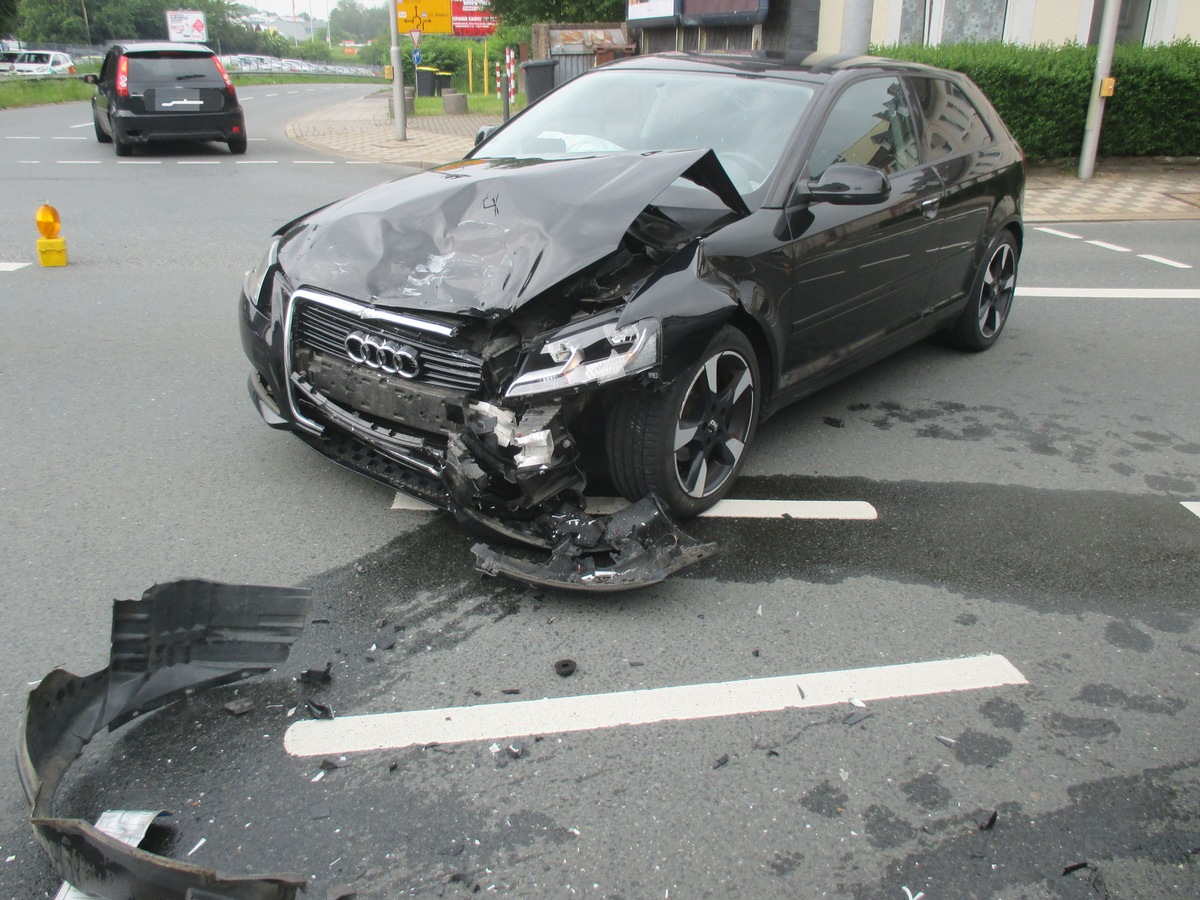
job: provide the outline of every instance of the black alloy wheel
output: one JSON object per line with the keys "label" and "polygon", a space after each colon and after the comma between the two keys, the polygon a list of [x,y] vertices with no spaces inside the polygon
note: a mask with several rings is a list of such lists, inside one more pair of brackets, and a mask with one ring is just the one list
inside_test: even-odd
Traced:
{"label": "black alloy wheel", "polygon": [[760,398],[758,365],[754,350],[743,333],[727,325],[713,339],[699,361],[681,374],[665,392],[625,392],[615,404],[609,419],[607,450],[614,483],[625,497],[633,502],[653,492],[661,498],[672,515],[680,518],[699,514],[714,505],[726,494],[742,467],[758,421]]}
{"label": "black alloy wheel", "polygon": [[1003,230],[994,239],[984,257],[984,263],[976,274],[968,303],[960,317],[947,333],[950,343],[963,349],[977,352],[985,350],[992,346],[1002,331],[1011,310],[1016,288],[1019,251],[1015,237],[1009,230]]}

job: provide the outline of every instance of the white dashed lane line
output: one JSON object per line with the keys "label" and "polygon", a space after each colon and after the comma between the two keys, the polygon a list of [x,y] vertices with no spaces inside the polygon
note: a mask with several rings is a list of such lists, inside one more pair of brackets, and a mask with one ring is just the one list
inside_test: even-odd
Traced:
{"label": "white dashed lane line", "polygon": [[1018,287],[1015,296],[1023,298],[1094,299],[1168,300],[1183,299],[1191,300],[1200,299],[1200,289],[1131,289],[1109,288],[1064,288]]}
{"label": "white dashed lane line", "polygon": [[439,709],[387,713],[298,722],[286,730],[283,747],[292,756],[316,756],[398,748],[439,743],[464,743],[642,725],[671,721],[687,721],[838,705],[855,698],[864,702],[1029,684],[1023,675],[1004,656],[989,654],[975,657],[642,690]]}
{"label": "white dashed lane line", "polygon": [[1181,503],[1181,505],[1200,518],[1200,502],[1194,501],[1185,501]]}
{"label": "white dashed lane line", "polygon": [[[874,520],[878,518],[877,510],[869,503],[862,501],[820,501],[724,499],[701,516],[715,518],[782,518],[801,519]],[[628,506],[629,502],[618,498],[587,498],[587,510],[595,515],[610,514]],[[431,512],[437,511],[435,507],[401,493],[396,493],[390,510],[397,510]]]}
{"label": "white dashed lane line", "polygon": [[[1129,248],[1099,240],[1086,240],[1080,235],[1045,226],[1037,226],[1034,230],[1050,235],[1070,240],[1085,240],[1085,243],[1114,252],[1125,253],[1134,252]],[[1138,257],[1155,263],[1181,269],[1191,269],[1192,265],[1151,254],[1138,253]]]}
{"label": "white dashed lane line", "polygon": [[14,263],[0,262],[0,272],[14,272],[31,264],[26,262],[22,263]]}

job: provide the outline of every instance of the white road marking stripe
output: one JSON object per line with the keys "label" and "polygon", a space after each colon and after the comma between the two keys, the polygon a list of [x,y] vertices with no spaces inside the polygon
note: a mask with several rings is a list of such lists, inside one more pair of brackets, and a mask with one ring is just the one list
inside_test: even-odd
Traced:
{"label": "white road marking stripe", "polygon": [[11,140],[29,140],[33,141],[40,140],[40,136],[6,136],[6,139]]}
{"label": "white road marking stripe", "polygon": [[277,164],[277,160],[239,160],[234,164],[241,165],[272,164]]}
{"label": "white road marking stripe", "polygon": [[183,165],[219,165],[221,164],[219,160],[179,160],[176,164]]}
{"label": "white road marking stripe", "polygon": [[333,165],[335,161],[329,160],[293,160],[294,164],[303,165]]}
{"label": "white road marking stripe", "polygon": [[78,136],[53,136],[51,140],[60,141],[84,141],[89,139],[86,137]]}
{"label": "white road marking stripe", "polygon": [[1102,248],[1118,252],[1133,252],[1128,248],[1097,240],[1087,240],[1086,243]]}
{"label": "white road marking stripe", "polygon": [[1149,254],[1138,254],[1139,257],[1144,259],[1180,269],[1191,269],[1192,265]]}
{"label": "white road marking stripe", "polygon": [[[878,519],[877,510],[869,503],[862,501],[796,501],[724,499],[701,516],[719,518],[781,518],[804,519],[872,520]],[[626,507],[630,503],[620,498],[587,498],[587,510],[594,514],[610,514]],[[406,511],[438,511],[436,507],[397,491],[390,509]]]}
{"label": "white road marking stripe", "polygon": [[18,164],[32,165],[36,165],[41,164],[41,160],[20,160]]}
{"label": "white road marking stripe", "polygon": [[86,123],[75,124],[77,125],[68,126],[72,129],[79,129],[86,128],[94,124],[90,122],[84,122]]}
{"label": "white road marking stripe", "polygon": [[1180,504],[1200,518],[1200,502],[1190,501],[1184,501]]}
{"label": "white road marking stripe", "polygon": [[1082,239],[1082,236],[1048,227],[1036,227],[1036,230],[1052,235],[1074,240]]}
{"label": "white road marking stripe", "polygon": [[159,160],[118,160],[117,165],[161,165],[163,161]]}
{"label": "white road marking stripe", "polygon": [[1085,288],[1028,288],[1017,288],[1016,295],[1020,297],[1080,299],[1200,299],[1200,289],[1131,289],[1101,288],[1097,289]]}
{"label": "white road marking stripe", "polygon": [[101,160],[56,160],[57,164],[66,165],[99,165]]}
{"label": "white road marking stripe", "polygon": [[31,264],[27,262],[19,263],[8,263],[0,262],[0,272],[14,272]]}
{"label": "white road marking stripe", "polygon": [[684,721],[835,705],[856,697],[864,702],[1026,684],[1027,680],[1004,656],[991,654],[966,658],[653,689],[450,708],[342,717],[332,720],[312,720],[295,723],[285,732],[284,747],[292,756],[314,756],[399,748],[437,743],[477,742],[540,734],[553,734],[672,721]]}

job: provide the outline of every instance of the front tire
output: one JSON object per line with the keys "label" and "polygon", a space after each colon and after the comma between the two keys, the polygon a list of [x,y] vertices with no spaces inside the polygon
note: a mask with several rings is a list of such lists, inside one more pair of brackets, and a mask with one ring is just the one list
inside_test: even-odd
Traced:
{"label": "front tire", "polygon": [[728,491],[741,470],[756,429],[761,399],[759,367],[753,347],[743,333],[729,325],[719,330],[697,362],[677,377],[671,386],[662,392],[638,391],[622,393],[609,414],[607,433],[607,451],[613,483],[625,498],[635,502],[651,492],[657,494],[673,517],[684,518],[699,514],[716,504]]}
{"label": "front tire", "polygon": [[945,334],[948,342],[959,348],[979,353],[989,348],[995,343],[1007,321],[1015,294],[1019,256],[1019,249],[1013,233],[1004,229],[993,240],[984,256],[984,262],[973,281],[968,303],[958,319]]}

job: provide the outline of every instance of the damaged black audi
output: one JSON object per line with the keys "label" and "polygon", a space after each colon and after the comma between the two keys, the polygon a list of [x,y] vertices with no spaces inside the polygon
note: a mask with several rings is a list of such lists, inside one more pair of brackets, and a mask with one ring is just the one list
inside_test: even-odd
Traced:
{"label": "damaged black audi", "polygon": [[[759,422],[782,407],[900,348],[938,332],[963,350],[982,351],[998,339],[1012,305],[1022,242],[1023,154],[985,96],[962,74],[875,58],[672,54],[623,59],[569,81],[482,139],[466,159],[382,185],[316,211],[281,228],[244,282],[240,318],[252,398],[267,424],[292,431],[324,455],[361,473],[444,508],[488,534],[554,550],[549,563],[528,563],[479,545],[475,551],[483,571],[533,583],[603,590],[651,583],[713,552],[673,524],[710,508],[729,490],[745,461]],[[583,494],[590,481],[608,484],[635,505],[612,517],[588,514]]]}

